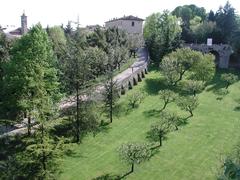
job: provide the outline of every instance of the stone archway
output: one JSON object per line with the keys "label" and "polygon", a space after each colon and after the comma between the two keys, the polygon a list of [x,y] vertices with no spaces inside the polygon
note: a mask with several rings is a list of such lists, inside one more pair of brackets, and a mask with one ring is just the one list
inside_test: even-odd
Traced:
{"label": "stone archway", "polygon": [[229,67],[232,68],[240,68],[240,57],[236,54],[231,54],[229,60]]}
{"label": "stone archway", "polygon": [[215,56],[215,60],[214,61],[216,65],[216,67],[219,67],[220,60],[220,56],[218,52],[213,50],[209,51],[209,53],[213,54]]}
{"label": "stone archway", "polygon": [[[197,51],[200,51],[204,53],[211,53],[215,55],[216,59],[216,61],[217,67],[222,68],[228,68],[229,66],[229,61],[230,55],[231,55],[233,51],[231,46],[226,44],[214,44],[210,46],[206,44],[185,44],[184,47],[187,47]],[[219,58],[219,62],[218,60]]]}

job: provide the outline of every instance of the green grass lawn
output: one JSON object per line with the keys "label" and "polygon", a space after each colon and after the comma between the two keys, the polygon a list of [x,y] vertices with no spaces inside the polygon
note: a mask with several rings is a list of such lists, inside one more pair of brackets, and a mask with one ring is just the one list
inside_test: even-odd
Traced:
{"label": "green grass lawn", "polygon": [[[156,180],[160,179],[167,180],[181,180],[216,179],[216,170],[219,166],[221,157],[227,154],[238,141],[240,132],[240,111],[235,100],[239,99],[240,81],[229,87],[230,93],[221,100],[217,100],[217,95],[214,94],[214,90],[218,88],[222,85],[213,83],[218,81],[219,73],[212,84],[208,86],[204,92],[199,95],[199,106],[194,112],[194,117],[190,118],[187,125],[182,126],[178,131],[171,132],[163,142],[163,146],[159,150],[150,160],[136,166],[134,173],[130,174],[126,179],[145,180]],[[163,103],[159,99],[157,92],[163,87],[159,72],[155,71],[151,71],[146,77],[146,79],[127,93],[131,93],[143,89],[148,93],[141,105],[136,109],[127,114],[123,113],[114,119],[114,122],[104,131],[100,133],[95,137],[89,136],[83,139],[83,143],[75,148],[76,153],[74,155],[65,157],[63,164],[62,173],[60,179],[67,180],[85,180],[94,178],[105,174],[122,175],[128,171],[130,167],[119,159],[117,149],[123,143],[131,141],[149,142],[146,138],[146,133],[153,122],[159,119],[159,114],[153,111],[161,109]],[[180,110],[173,102],[166,108],[177,112],[182,117],[187,117],[188,113]],[[127,94],[120,99],[120,104],[126,104]]]}

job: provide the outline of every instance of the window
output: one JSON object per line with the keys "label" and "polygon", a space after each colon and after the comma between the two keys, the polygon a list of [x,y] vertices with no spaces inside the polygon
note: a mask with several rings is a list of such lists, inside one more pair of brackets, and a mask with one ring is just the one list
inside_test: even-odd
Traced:
{"label": "window", "polygon": [[132,26],[136,25],[134,24],[136,23],[132,22]]}

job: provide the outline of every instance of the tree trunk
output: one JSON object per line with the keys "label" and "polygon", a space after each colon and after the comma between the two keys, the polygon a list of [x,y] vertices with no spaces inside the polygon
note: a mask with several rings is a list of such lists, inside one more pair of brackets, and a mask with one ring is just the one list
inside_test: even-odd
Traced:
{"label": "tree trunk", "polygon": [[230,85],[230,83],[227,83],[226,88],[227,90]]}
{"label": "tree trunk", "polygon": [[164,105],[161,110],[162,111],[165,109],[168,103],[169,102],[165,102]]}
{"label": "tree trunk", "polygon": [[196,95],[196,91],[193,91],[194,98]]}
{"label": "tree trunk", "polygon": [[112,115],[113,117],[113,78],[111,74],[111,78],[110,82],[111,80],[110,85],[110,122],[111,124],[113,120]]}
{"label": "tree trunk", "polygon": [[28,136],[32,135],[31,134],[31,116],[29,114],[28,119],[28,126],[27,124]]}
{"label": "tree trunk", "polygon": [[176,124],[175,128],[176,132],[178,130],[178,126]]}
{"label": "tree trunk", "polygon": [[80,122],[79,117],[80,119],[79,114],[79,107],[80,103],[79,100],[80,102],[79,95],[79,82],[77,82],[76,91],[77,100],[76,113],[76,140],[78,144],[80,141],[80,123],[79,120]]}
{"label": "tree trunk", "polygon": [[159,136],[159,141],[160,145],[159,145],[161,148],[162,144],[162,136]]}
{"label": "tree trunk", "polygon": [[42,135],[41,139],[42,149],[43,147],[42,152],[42,165],[45,172],[46,170],[46,158],[44,144],[43,140],[44,136],[44,127],[42,123],[41,127],[42,125],[41,130],[41,137]]}
{"label": "tree trunk", "polygon": [[120,63],[118,63],[118,71],[120,71],[121,67]]}
{"label": "tree trunk", "polygon": [[132,163],[131,168],[131,172],[130,170],[131,173],[134,172],[134,163]]}
{"label": "tree trunk", "polygon": [[192,110],[189,110],[190,114],[190,117],[193,117],[193,114]]}

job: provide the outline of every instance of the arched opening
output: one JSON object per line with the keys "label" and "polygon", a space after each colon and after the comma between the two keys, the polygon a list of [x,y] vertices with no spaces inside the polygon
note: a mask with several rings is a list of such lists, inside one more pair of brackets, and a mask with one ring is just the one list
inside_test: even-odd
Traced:
{"label": "arched opening", "polygon": [[128,87],[129,90],[133,88],[131,82],[129,80]]}
{"label": "arched opening", "polygon": [[148,72],[146,68],[145,70],[145,74],[148,74]]}
{"label": "arched opening", "polygon": [[232,68],[240,68],[240,55],[239,55],[235,53],[234,53],[230,55],[229,60],[229,67]]}
{"label": "arched opening", "polygon": [[121,95],[124,95],[125,94],[125,90],[123,86],[121,86]]}
{"label": "arched opening", "polygon": [[137,85],[138,82],[137,81],[134,77],[133,79],[133,85]]}
{"label": "arched opening", "polygon": [[139,74],[137,74],[138,78],[138,82],[141,82],[142,80],[141,75]]}
{"label": "arched opening", "polygon": [[208,52],[214,55],[215,56],[215,60],[214,61],[216,65],[216,67],[219,67],[220,57],[219,53],[217,51],[211,50],[213,51]]}

